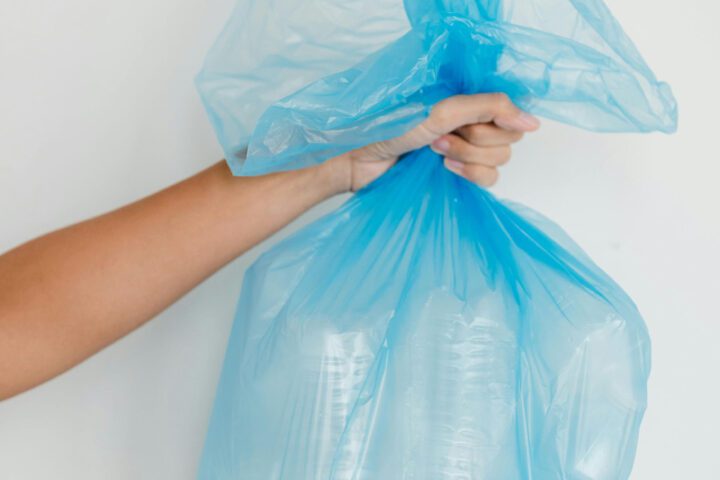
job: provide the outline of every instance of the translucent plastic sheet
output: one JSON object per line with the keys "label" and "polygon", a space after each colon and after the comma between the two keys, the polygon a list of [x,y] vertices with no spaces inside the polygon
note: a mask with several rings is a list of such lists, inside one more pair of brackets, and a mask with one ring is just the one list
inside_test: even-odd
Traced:
{"label": "translucent plastic sheet", "polygon": [[[390,172],[354,196],[341,209],[300,231],[265,254],[246,274],[199,472],[200,479],[350,479],[615,480],[629,477],[645,402],[650,346],[645,326],[631,300],[552,223],[523,207],[498,201],[492,194],[446,171],[436,153],[426,148],[406,155]],[[541,116],[600,131],[674,131],[677,111],[669,87],[656,79],[602,2],[589,0],[441,1],[266,0],[241,2],[198,77],[199,88],[234,172],[242,176],[305,167],[355,147],[401,134],[422,120],[436,101],[456,93],[506,92],[523,108]]]}

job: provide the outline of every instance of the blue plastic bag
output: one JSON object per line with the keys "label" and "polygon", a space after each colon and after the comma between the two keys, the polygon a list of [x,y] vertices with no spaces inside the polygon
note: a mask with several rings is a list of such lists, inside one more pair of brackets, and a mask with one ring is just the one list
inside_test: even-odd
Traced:
{"label": "blue plastic bag", "polygon": [[[506,202],[444,169],[440,157],[426,148],[407,154],[388,173],[355,195],[339,210],[310,225],[267,252],[247,272],[229,344],[199,472],[200,479],[328,479],[617,480],[629,477],[645,404],[651,350],[646,328],[632,301],[556,225],[524,207]],[[668,85],[658,82],[602,2],[593,0],[405,0],[242,0],[198,76],[198,86],[234,173],[243,176],[314,165],[344,151],[402,134],[424,119],[435,102],[457,93],[505,92],[524,109],[543,116],[599,131],[674,131],[677,111]]]}

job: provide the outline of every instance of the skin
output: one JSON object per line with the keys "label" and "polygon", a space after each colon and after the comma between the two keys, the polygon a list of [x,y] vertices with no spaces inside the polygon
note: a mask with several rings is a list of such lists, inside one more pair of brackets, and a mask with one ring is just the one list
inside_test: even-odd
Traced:
{"label": "skin", "polygon": [[496,183],[499,166],[510,160],[510,145],[540,126],[538,120],[514,106],[503,94],[454,96],[437,104],[425,122],[401,137],[374,144],[344,154],[316,167],[255,177],[233,177],[222,161],[186,180],[122,208],[34,239],[0,256],[0,400],[14,396],[61,374],[150,320],[213,273],[320,202],[340,193],[358,190],[390,169],[400,155],[427,145],[445,156],[445,166],[455,173],[486,187]]}

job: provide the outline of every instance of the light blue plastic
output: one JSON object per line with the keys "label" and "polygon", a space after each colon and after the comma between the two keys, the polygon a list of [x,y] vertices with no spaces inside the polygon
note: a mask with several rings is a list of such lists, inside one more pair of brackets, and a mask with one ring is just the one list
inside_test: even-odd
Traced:
{"label": "light blue plastic", "polygon": [[[439,157],[427,148],[405,155],[393,169],[332,213],[272,248],[247,272],[228,348],[199,471],[199,479],[508,480],[622,480],[630,476],[645,400],[651,348],[646,328],[632,301],[555,224],[524,207],[507,203],[445,170]],[[234,173],[250,175],[309,166],[355,147],[401,134],[422,120],[436,101],[456,93],[506,92],[522,107],[538,115],[598,131],[674,131],[677,111],[669,86],[657,80],[602,2],[590,0],[446,1],[340,0],[242,0],[198,77],[198,85]]]}

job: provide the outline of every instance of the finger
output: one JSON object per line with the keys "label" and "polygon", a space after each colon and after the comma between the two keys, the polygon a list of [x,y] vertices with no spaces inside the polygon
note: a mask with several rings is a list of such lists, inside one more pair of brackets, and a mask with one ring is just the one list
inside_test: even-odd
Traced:
{"label": "finger", "polygon": [[466,164],[452,159],[446,158],[444,164],[447,169],[459,175],[472,182],[485,187],[489,187],[495,184],[499,177],[499,172],[497,168],[480,165]]}
{"label": "finger", "polygon": [[539,126],[539,121],[533,116],[521,110],[503,93],[496,93],[492,94],[460,95],[448,98],[435,105],[424,125],[438,136],[455,130],[463,126],[481,123],[493,123],[508,130],[527,132],[536,130]]}
{"label": "finger", "polygon": [[524,132],[513,130],[504,129],[492,123],[476,124],[462,126],[454,132],[473,145],[484,147],[500,146],[515,143],[521,140],[524,136]]}
{"label": "finger", "polygon": [[533,116],[524,112],[514,105],[507,95],[500,93],[492,94],[459,95],[448,98],[436,104],[432,109],[428,118],[419,125],[402,136],[378,143],[377,147],[385,158],[395,157],[428,145],[440,136],[456,130],[465,125],[494,122],[498,126],[507,130],[526,132],[536,130],[539,126],[539,121]]}
{"label": "finger", "polygon": [[452,134],[448,134],[441,137],[432,144],[431,148],[436,152],[454,160],[464,163],[482,165],[490,167],[496,167],[504,164],[508,162],[511,156],[511,149],[509,145],[504,145],[488,147],[479,147],[468,142],[459,136]]}

